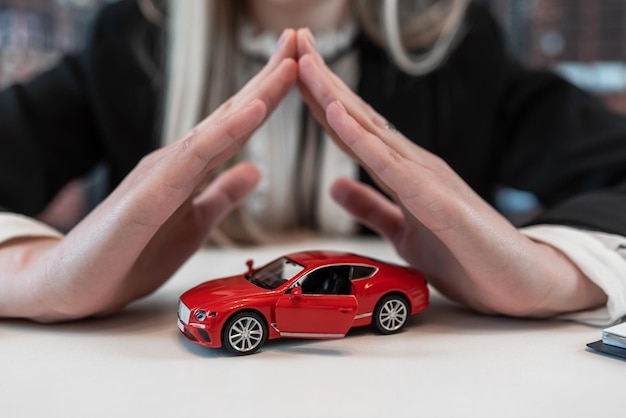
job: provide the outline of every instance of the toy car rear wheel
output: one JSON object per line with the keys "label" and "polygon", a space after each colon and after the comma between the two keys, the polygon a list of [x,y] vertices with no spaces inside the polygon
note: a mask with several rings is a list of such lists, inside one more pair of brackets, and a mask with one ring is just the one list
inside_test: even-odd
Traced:
{"label": "toy car rear wheel", "polygon": [[399,332],[407,323],[409,315],[409,305],[405,298],[399,295],[388,295],[380,300],[375,309],[373,321],[375,327],[381,334],[391,334]]}
{"label": "toy car rear wheel", "polygon": [[260,315],[254,312],[242,312],[231,317],[225,325],[223,335],[223,346],[230,352],[237,355],[246,355],[255,353],[264,344],[267,339],[267,328],[263,319]]}

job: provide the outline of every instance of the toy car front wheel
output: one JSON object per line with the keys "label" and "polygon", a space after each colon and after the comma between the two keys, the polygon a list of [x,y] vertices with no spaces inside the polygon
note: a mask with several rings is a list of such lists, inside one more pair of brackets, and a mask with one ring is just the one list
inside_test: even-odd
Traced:
{"label": "toy car front wheel", "polygon": [[243,312],[233,316],[227,322],[224,328],[223,337],[223,344],[226,349],[232,353],[238,355],[254,354],[265,342],[267,338],[267,330],[265,322],[261,316],[254,312]]}
{"label": "toy car front wheel", "polygon": [[409,314],[409,308],[408,303],[404,297],[397,295],[389,295],[380,300],[375,310],[373,321],[377,330],[383,334],[390,334],[398,332],[406,325]]}

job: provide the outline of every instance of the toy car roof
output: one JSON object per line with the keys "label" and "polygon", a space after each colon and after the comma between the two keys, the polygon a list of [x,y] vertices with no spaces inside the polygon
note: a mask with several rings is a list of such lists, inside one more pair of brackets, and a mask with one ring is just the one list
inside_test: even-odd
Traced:
{"label": "toy car roof", "polygon": [[296,252],[285,255],[285,257],[299,264],[307,266],[317,266],[321,265],[346,263],[347,264],[360,262],[377,265],[384,264],[389,264],[367,257],[348,252],[321,250],[313,250],[307,251]]}

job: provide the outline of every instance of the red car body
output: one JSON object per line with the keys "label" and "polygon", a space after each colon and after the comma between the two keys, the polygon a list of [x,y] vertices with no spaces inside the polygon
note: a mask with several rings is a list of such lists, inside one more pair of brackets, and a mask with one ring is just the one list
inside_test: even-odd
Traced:
{"label": "red car body", "polygon": [[206,347],[217,348],[224,346],[235,355],[252,354],[268,340],[284,337],[301,338],[341,338],[353,327],[374,324],[382,334],[396,333],[405,326],[409,316],[427,309],[429,302],[429,294],[425,278],[418,270],[388,263],[355,254],[332,251],[306,251],[286,255],[258,268],[252,268],[252,262],[248,261],[249,271],[245,274],[208,281],[189,290],[179,297],[178,326],[187,339]]}

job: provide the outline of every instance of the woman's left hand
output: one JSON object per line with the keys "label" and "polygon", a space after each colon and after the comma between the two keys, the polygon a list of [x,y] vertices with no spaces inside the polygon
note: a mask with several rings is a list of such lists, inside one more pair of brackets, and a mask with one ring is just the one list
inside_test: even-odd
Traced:
{"label": "woman's left hand", "polygon": [[446,296],[482,312],[522,316],[544,316],[596,307],[606,302],[606,295],[594,284],[567,258],[553,247],[533,241],[526,237],[470,188],[442,159],[413,143],[388,124],[386,120],[346,86],[325,64],[315,48],[312,36],[307,29],[298,31],[299,86],[304,99],[318,120],[341,147],[365,168],[380,188],[392,198],[392,202],[374,189],[350,179],[338,179],[331,191],[337,201],[359,220],[389,240],[405,260],[426,274],[431,284]]}
{"label": "woman's left hand", "polygon": [[264,68],[234,95],[200,123],[186,136],[145,156],[106,199],[63,238],[17,238],[0,244],[0,317],[20,317],[42,322],[56,322],[111,314],[119,311],[131,302],[151,293],[164,283],[200,246],[212,228],[251,192],[259,179],[259,171],[249,163],[240,163],[213,178],[217,168],[234,155],[277,106],[297,80],[296,33],[292,30],[286,30],[277,50]]}

